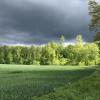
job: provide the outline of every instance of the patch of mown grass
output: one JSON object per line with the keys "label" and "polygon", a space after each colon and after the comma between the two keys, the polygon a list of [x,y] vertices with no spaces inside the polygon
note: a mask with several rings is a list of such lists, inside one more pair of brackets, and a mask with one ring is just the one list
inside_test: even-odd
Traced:
{"label": "patch of mown grass", "polygon": [[71,83],[67,84],[61,88],[56,89],[55,91],[50,93],[46,95],[44,95],[40,97],[33,97],[32,100],[100,100],[100,68],[98,67],[94,73],[89,76],[85,77],[81,79],[77,82],[75,82],[71,84],[69,84]]}
{"label": "patch of mown grass", "polygon": [[40,96],[53,92],[58,88],[65,85],[70,83],[70,84],[74,83],[83,78],[89,76],[93,73],[95,69],[90,69],[86,67],[74,66],[39,66],[17,65],[0,65],[0,100],[29,100],[34,96],[40,97]]}

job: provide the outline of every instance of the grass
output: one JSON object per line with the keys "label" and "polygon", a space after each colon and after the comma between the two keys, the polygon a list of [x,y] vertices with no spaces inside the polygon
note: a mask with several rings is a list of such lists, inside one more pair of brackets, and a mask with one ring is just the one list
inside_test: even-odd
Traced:
{"label": "grass", "polygon": [[[74,92],[70,92],[72,88],[73,89],[77,90],[77,87],[72,84],[74,84],[78,83],[79,85],[79,81],[85,79],[83,78],[89,77],[93,74],[94,74],[96,69],[95,68],[91,68],[83,66],[42,66],[24,65],[0,65],[0,100],[32,100],[30,99],[37,100],[68,100],[61,97],[59,99],[59,96],[64,94],[66,98],[67,95],[69,95],[69,98],[73,98],[70,95]],[[55,98],[52,99],[52,95],[53,97],[55,94]],[[76,95],[77,93],[77,91],[75,91]],[[66,95],[65,95],[66,93],[70,93]],[[74,100],[72,99],[67,99],[70,100]],[[63,87],[65,88],[60,88]],[[90,100],[92,100],[91,98]],[[61,98],[63,99],[60,99]]]}
{"label": "grass", "polygon": [[88,76],[83,78],[78,81],[75,82],[71,84],[67,84],[64,86],[55,90],[55,91],[50,93],[46,95],[44,95],[40,97],[33,97],[33,99],[31,100],[100,100],[100,68],[96,68],[95,72]]}

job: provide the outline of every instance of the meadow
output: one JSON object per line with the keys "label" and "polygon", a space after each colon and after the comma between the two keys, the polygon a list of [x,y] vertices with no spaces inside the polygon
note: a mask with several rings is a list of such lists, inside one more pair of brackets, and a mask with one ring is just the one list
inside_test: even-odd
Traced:
{"label": "meadow", "polygon": [[[33,100],[37,100],[37,98],[50,93],[55,92],[55,90],[66,85],[73,84],[84,78],[89,76],[95,72],[95,68],[91,68],[90,66],[86,67],[86,66],[54,66],[49,65],[51,66],[28,65],[13,65],[1,64],[0,67],[0,100]],[[56,100],[58,100],[57,98]]]}
{"label": "meadow", "polygon": [[55,91],[50,93],[46,95],[44,95],[40,97],[33,97],[33,100],[100,100],[100,66],[96,67],[94,72],[90,75],[86,77],[82,78],[79,80],[71,84],[66,84],[66,85],[61,87],[61,88],[56,89]]}

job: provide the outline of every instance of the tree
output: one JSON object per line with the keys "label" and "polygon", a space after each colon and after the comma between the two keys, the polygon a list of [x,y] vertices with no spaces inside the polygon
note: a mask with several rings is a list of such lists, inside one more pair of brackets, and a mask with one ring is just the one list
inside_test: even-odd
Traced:
{"label": "tree", "polygon": [[32,57],[31,59],[31,55],[30,48],[28,47],[20,47],[21,50],[20,53],[21,51],[20,55],[22,59],[22,63],[25,64],[32,64],[31,61]]}
{"label": "tree", "polygon": [[76,40],[76,44],[74,45],[69,45],[65,47],[61,45],[57,44],[54,42],[50,42],[46,45],[41,47],[42,46],[36,46],[26,47],[16,46],[12,47],[8,46],[0,46],[0,63],[3,64],[9,64],[13,63],[18,64],[33,64],[50,65],[64,65],[68,64],[79,65],[81,63],[85,63],[85,65],[94,64],[98,64],[99,61],[100,63],[100,58],[98,46],[95,44],[98,42],[99,38],[98,36],[100,35],[99,33],[96,34],[98,34],[95,38],[96,43],[89,43],[83,44],[83,40],[81,35],[77,35]]}
{"label": "tree", "polygon": [[94,38],[94,43],[95,41],[98,45],[100,50],[100,4],[95,1],[97,0],[89,0],[89,12],[91,16],[90,30],[95,31],[96,31],[96,34]]}
{"label": "tree", "polygon": [[76,38],[76,45],[79,46],[83,46],[83,42],[82,35],[77,35]]}
{"label": "tree", "polygon": [[6,50],[5,54],[7,55],[5,56],[6,58],[5,57],[6,64],[10,64],[13,63],[13,57],[11,47],[8,47]]}
{"label": "tree", "polygon": [[94,43],[92,43],[88,44],[90,43],[86,44],[82,50],[82,57],[83,59],[81,60],[85,62],[85,65],[89,65],[89,63],[94,62],[95,62],[96,65],[96,60],[99,56],[99,50],[98,46]]}
{"label": "tree", "polygon": [[63,57],[67,59],[68,64],[75,64],[75,57],[74,46],[72,45],[68,45],[68,46],[64,48],[63,53]]}
{"label": "tree", "polygon": [[41,52],[42,51],[41,47],[36,47],[34,53],[34,57],[35,57],[33,61],[33,64],[36,64],[40,65]]}
{"label": "tree", "polygon": [[90,30],[100,31],[100,4],[98,3],[94,0],[89,0],[89,13],[91,16]]}
{"label": "tree", "polygon": [[62,46],[64,42],[65,40],[65,39],[64,35],[61,35],[60,39],[60,43]]}
{"label": "tree", "polygon": [[4,64],[5,62],[4,56],[5,57],[4,53],[4,49],[1,45],[0,47],[0,64]]}
{"label": "tree", "polygon": [[12,50],[13,59],[13,63],[18,64],[23,64],[23,60],[21,56],[21,47],[17,46],[15,47],[13,47]]}
{"label": "tree", "polygon": [[96,42],[96,43],[99,47],[100,50],[100,32],[97,32],[94,38],[94,42]]}
{"label": "tree", "polygon": [[77,35],[76,38],[76,44],[73,49],[74,51],[75,59],[74,57],[75,61],[74,62],[78,65],[82,60],[82,53],[81,55],[82,51],[82,50],[84,47],[82,35]]}
{"label": "tree", "polygon": [[35,61],[36,63],[36,47],[35,46],[31,46],[30,48],[31,58],[31,63],[34,64],[35,63],[36,65]]}
{"label": "tree", "polygon": [[44,47],[42,49],[41,62],[41,64],[46,65],[52,65],[59,64],[58,56],[56,52],[56,49],[57,45],[55,43],[51,42],[49,43]]}

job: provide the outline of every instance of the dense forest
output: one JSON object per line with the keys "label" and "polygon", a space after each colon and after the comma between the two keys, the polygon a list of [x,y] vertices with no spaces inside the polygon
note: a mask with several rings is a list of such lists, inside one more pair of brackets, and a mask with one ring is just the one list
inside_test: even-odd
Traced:
{"label": "dense forest", "polygon": [[50,65],[91,65],[99,64],[100,58],[99,51],[99,47],[94,43],[83,43],[83,40],[81,35],[77,35],[75,44],[66,46],[64,46],[64,36],[61,36],[60,40],[59,38],[59,42],[60,43],[50,42],[44,46],[33,46],[29,47],[21,46],[0,46],[0,64],[29,64]]}

